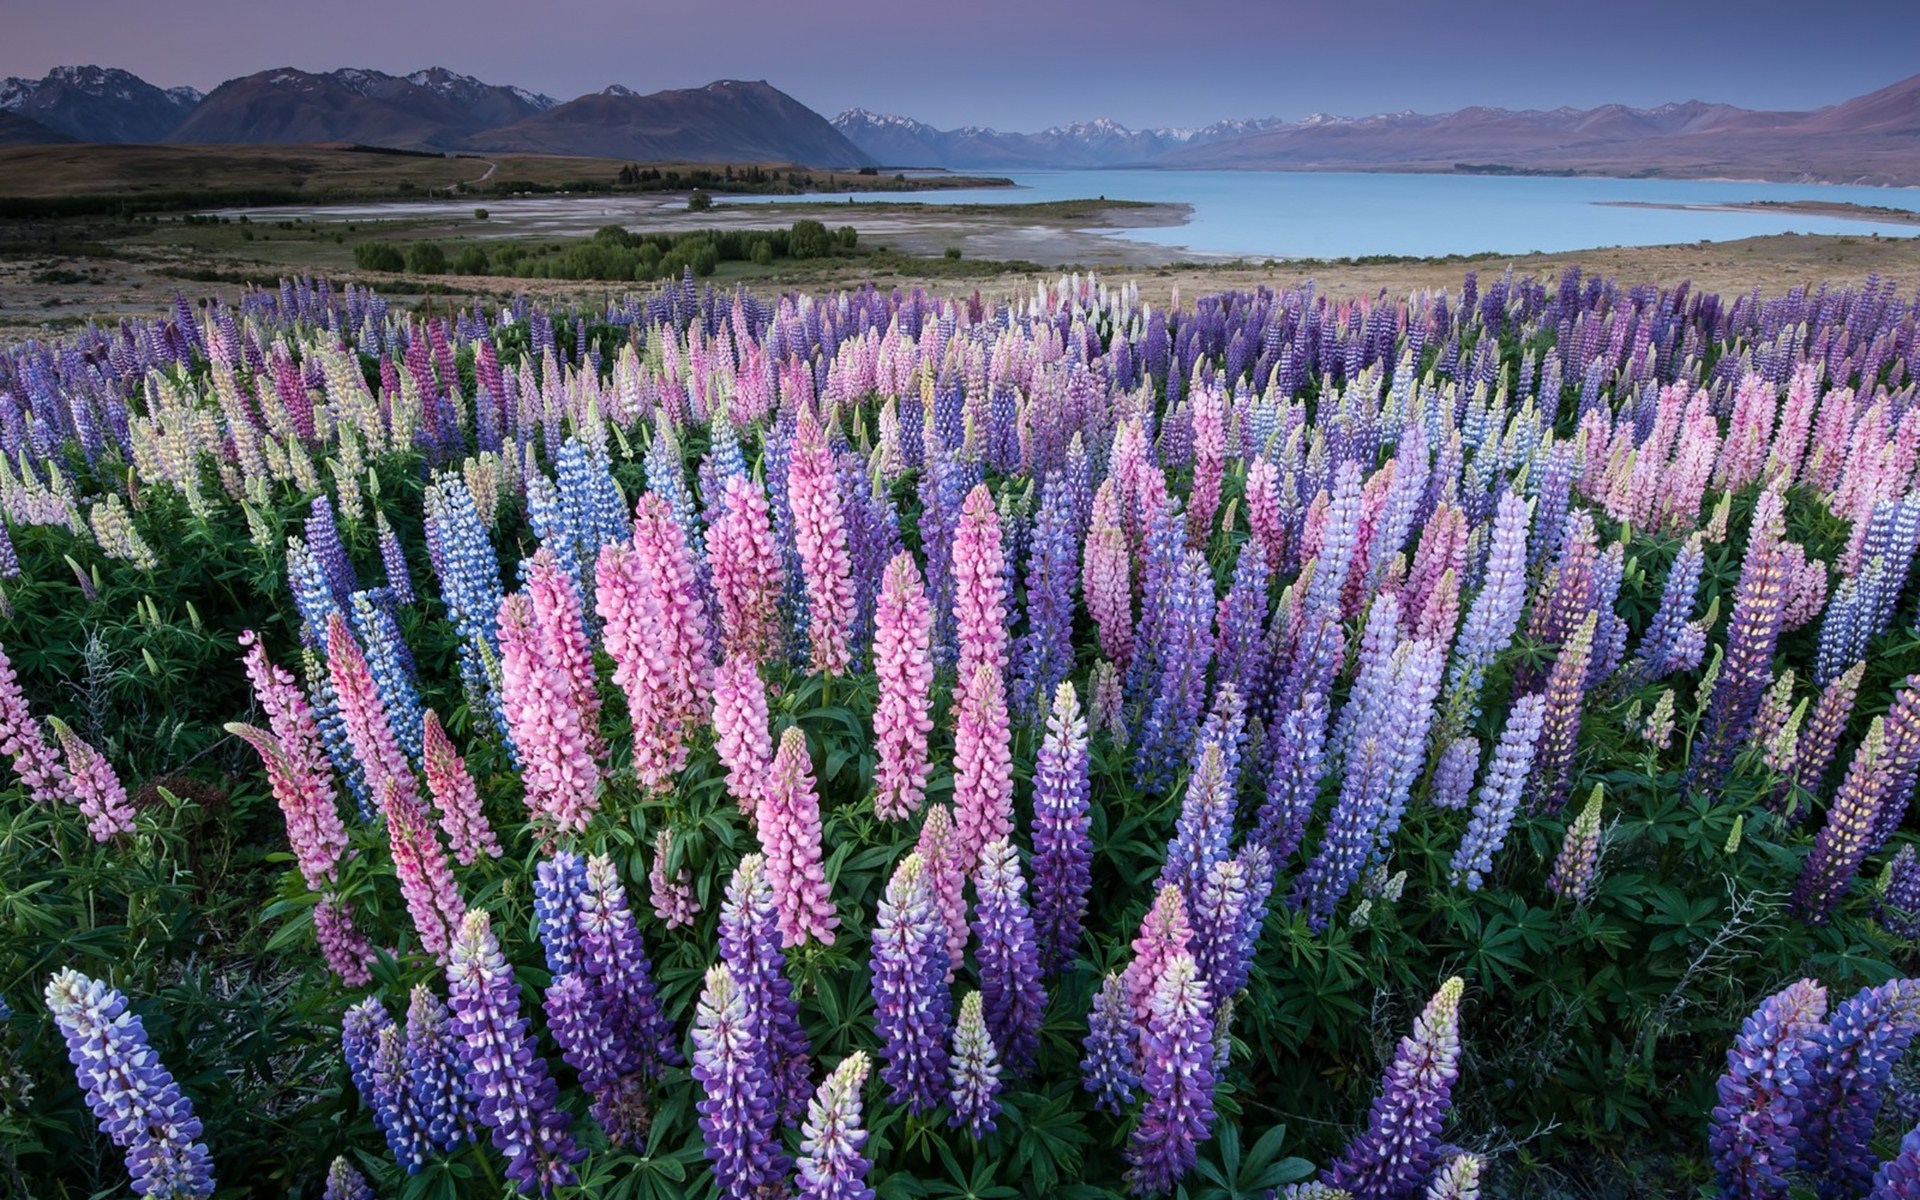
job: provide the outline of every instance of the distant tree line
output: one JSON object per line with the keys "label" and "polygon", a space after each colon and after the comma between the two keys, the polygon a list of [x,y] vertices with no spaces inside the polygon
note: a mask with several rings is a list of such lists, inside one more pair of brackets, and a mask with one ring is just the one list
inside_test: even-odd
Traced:
{"label": "distant tree line", "polygon": [[832,230],[816,219],[801,219],[785,230],[710,230],[675,233],[637,233],[612,224],[577,242],[530,246],[509,243],[491,252],[478,243],[465,245],[450,256],[438,243],[423,241],[405,245],[390,241],[367,241],[354,247],[354,262],[359,269],[418,275],[490,275],[570,280],[643,281],[677,277],[689,270],[697,277],[708,277],[724,262],[744,262],[765,267],[782,260],[812,260],[850,253],[858,246],[857,232],[851,225]]}

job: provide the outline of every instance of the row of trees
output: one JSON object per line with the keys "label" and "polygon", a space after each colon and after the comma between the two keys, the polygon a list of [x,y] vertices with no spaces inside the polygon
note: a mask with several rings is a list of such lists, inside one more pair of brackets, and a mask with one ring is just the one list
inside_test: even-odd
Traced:
{"label": "row of trees", "polygon": [[573,243],[531,247],[510,243],[491,252],[477,243],[462,246],[451,256],[438,242],[422,241],[408,245],[387,241],[367,241],[354,247],[354,265],[363,270],[420,275],[497,275],[574,280],[639,281],[677,277],[689,269],[698,277],[710,276],[722,262],[748,262],[767,267],[781,260],[814,260],[852,252],[858,245],[857,231],[850,225],[831,230],[818,220],[802,219],[786,230],[712,230],[677,233],[636,233],[616,225],[604,226],[591,237]]}

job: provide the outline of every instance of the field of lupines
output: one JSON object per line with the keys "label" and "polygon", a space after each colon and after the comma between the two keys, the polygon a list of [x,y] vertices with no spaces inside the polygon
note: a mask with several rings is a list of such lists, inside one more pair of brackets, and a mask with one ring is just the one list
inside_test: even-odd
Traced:
{"label": "field of lupines", "polygon": [[305,281],[0,355],[0,754],[0,1180],[20,1196],[231,1196],[980,1197],[1464,1197],[1535,1195],[1920,1196],[1920,1094],[1900,1058],[1920,1026],[1920,984],[1901,977],[1920,934],[1920,863],[1902,825],[1920,768],[1920,649],[1908,576],[1920,534],[1917,309],[1887,284],[1769,298],[1627,287],[1572,273],[1363,302],[1264,290],[1157,308],[1085,277],[997,300],[880,292],[765,298],[678,286],[600,310],[400,311],[368,291]]}

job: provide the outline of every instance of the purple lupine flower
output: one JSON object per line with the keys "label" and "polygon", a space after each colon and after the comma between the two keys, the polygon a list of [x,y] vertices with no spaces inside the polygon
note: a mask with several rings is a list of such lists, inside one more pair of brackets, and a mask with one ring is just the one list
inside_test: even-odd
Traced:
{"label": "purple lupine flower", "polygon": [[381,1029],[392,1024],[392,1018],[377,997],[370,997],[346,1010],[342,1019],[341,1042],[343,1059],[348,1068],[351,1081],[363,1097],[371,1095],[373,1088],[372,1063]]}
{"label": "purple lupine flower", "polygon": [[371,1111],[375,1125],[382,1132],[395,1162],[409,1175],[417,1174],[427,1161],[432,1145],[423,1116],[416,1108],[410,1084],[403,1034],[400,1028],[390,1023],[379,1029],[368,1070],[372,1090],[362,1096]]}
{"label": "purple lupine flower", "polygon": [[1483,671],[1510,644],[1525,602],[1528,527],[1533,506],[1515,490],[1502,496],[1496,509],[1481,585],[1462,623],[1448,680],[1450,692],[1467,694],[1469,709],[1476,709]]}
{"label": "purple lupine flower", "polygon": [[1732,1200],[1777,1200],[1789,1194],[1788,1174],[1798,1167],[1797,1149],[1807,1117],[1805,1105],[1820,1051],[1817,1037],[1827,1011],[1826,989],[1805,978],[1768,997],[1743,1024],[1741,1033],[1727,1056],[1728,1068],[1716,1084],[1719,1102],[1712,1112],[1708,1145],[1724,1195]]}
{"label": "purple lupine flower", "polygon": [[1695,533],[1683,546],[1668,571],[1658,607],[1643,636],[1631,668],[1634,683],[1655,682],[1677,671],[1688,670],[1697,665],[1691,619],[1704,567],[1704,549],[1701,535]]}
{"label": "purple lupine flower", "polygon": [[323,492],[312,501],[309,516],[303,531],[307,547],[323,576],[336,604],[344,608],[351,594],[359,588],[355,573],[340,538],[330,497]]}
{"label": "purple lupine flower", "polygon": [[1815,923],[1824,923],[1847,890],[1861,863],[1874,848],[1874,836],[1894,773],[1885,717],[1875,717],[1857,750],[1842,782],[1829,805],[1826,820],[1804,861],[1792,903],[1802,916]]}
{"label": "purple lupine flower", "polygon": [[1274,875],[1265,846],[1255,842],[1246,846],[1239,856],[1212,864],[1193,906],[1194,954],[1200,972],[1218,1002],[1227,1002],[1246,985],[1272,890]]}
{"label": "purple lupine flower", "polygon": [[432,1146],[449,1152],[470,1138],[474,1116],[465,1083],[465,1065],[452,1034],[447,1006],[424,984],[416,984],[411,993],[405,1032],[408,1086],[413,1108]]}
{"label": "purple lupine flower", "polygon": [[1268,671],[1268,643],[1265,632],[1268,621],[1270,571],[1264,549],[1253,539],[1241,544],[1230,589],[1219,603],[1215,617],[1215,657],[1217,686],[1231,684],[1242,698],[1255,702],[1261,697]]}
{"label": "purple lupine flower", "polygon": [[788,1161],[780,1146],[778,1104],[759,1028],[744,990],[725,962],[709,968],[695,1015],[693,1073],[705,1093],[697,1103],[706,1150],[721,1194],[731,1200],[783,1194]]}
{"label": "purple lupine flower", "polygon": [[1041,984],[1033,921],[1029,912],[1017,854],[1009,838],[999,838],[983,847],[974,877],[977,900],[973,928],[979,945],[978,958],[986,1025],[1009,1072],[1019,1076],[1032,1066],[1047,1000]]}
{"label": "purple lupine flower", "polygon": [[780,1115],[790,1123],[799,1121],[812,1092],[810,1044],[799,1022],[799,1007],[786,974],[786,961],[780,938],[778,910],[761,854],[743,856],[729,882],[719,918],[720,959],[730,968],[754,1025],[757,1055],[766,1066]]}
{"label": "purple lupine flower", "polygon": [[1771,662],[1786,610],[1787,557],[1784,551],[1784,501],[1779,490],[1769,490],[1756,504],[1730,619],[1725,657],[1689,758],[1688,786],[1710,790],[1718,787],[1740,746],[1744,744],[1772,673]]}
{"label": "purple lupine flower", "polygon": [[873,1200],[874,1192],[864,1181],[872,1165],[862,1152],[868,1136],[862,1122],[861,1092],[869,1073],[869,1060],[864,1051],[854,1050],[827,1077],[810,1103],[808,1115],[802,1130],[801,1153],[796,1170],[797,1193],[802,1200]]}
{"label": "purple lupine flower", "polygon": [[1137,656],[1136,663],[1156,657],[1159,667],[1140,734],[1140,748],[1134,759],[1136,777],[1148,786],[1161,786],[1170,778],[1176,757],[1188,746],[1204,700],[1204,685],[1213,648],[1211,630],[1215,602],[1211,572],[1199,551],[1187,551],[1167,582],[1162,628],[1136,638],[1138,643],[1155,645],[1155,654]]}
{"label": "purple lupine flower", "polygon": [[975,989],[964,996],[954,1028],[950,1066],[951,1080],[949,1094],[952,1110],[948,1123],[955,1127],[965,1126],[970,1137],[976,1140],[995,1129],[995,1118],[999,1111],[998,1097],[1003,1087],[1000,1059],[984,1018],[982,993]]}
{"label": "purple lupine flower", "polygon": [[1467,831],[1449,866],[1449,882],[1454,886],[1464,886],[1470,891],[1478,890],[1493,865],[1493,859],[1504,844],[1531,769],[1544,715],[1545,700],[1541,694],[1522,697],[1510,709],[1501,737],[1494,750]]}
{"label": "purple lupine flower", "polygon": [[1072,684],[1064,681],[1056,688],[1034,772],[1033,805],[1033,914],[1043,975],[1050,977],[1065,969],[1079,950],[1091,881],[1090,786],[1087,726]]}
{"label": "purple lupine flower", "polygon": [[1290,860],[1301,843],[1318,796],[1328,729],[1329,709],[1323,691],[1308,690],[1282,720],[1274,740],[1265,798],[1257,813],[1251,838],[1268,848],[1276,872]]}
{"label": "purple lupine flower", "polygon": [[1445,982],[1427,1005],[1409,1037],[1402,1039],[1371,1110],[1368,1127],[1321,1176],[1323,1183],[1348,1190],[1356,1200],[1395,1200],[1410,1195],[1431,1172],[1436,1153],[1439,1133],[1451,1104],[1451,1090],[1459,1070],[1459,1010],[1464,984],[1457,975]]}
{"label": "purple lupine flower", "polygon": [[76,1077],[104,1136],[123,1149],[134,1194],[168,1200],[198,1200],[212,1195],[215,1187],[209,1150],[199,1139],[204,1131],[189,1102],[151,1048],[141,1018],[129,1012],[127,999],[120,991],[66,967],[52,976],[45,988],[45,1001],[65,1040]]}
{"label": "purple lupine flower", "polygon": [[1034,546],[1026,561],[1025,583],[1027,632],[1019,644],[1019,669],[1012,691],[1012,709],[1022,717],[1045,716],[1044,707],[1073,665],[1074,592],[1080,569],[1071,488],[1065,476],[1056,474],[1048,476],[1034,533]]}
{"label": "purple lupine flower", "polygon": [[1570,899],[1577,905],[1583,904],[1589,896],[1596,877],[1600,847],[1600,823],[1604,791],[1604,784],[1596,784],[1587,802],[1567,829],[1564,841],[1546,884],[1547,888],[1556,894]]}
{"label": "purple lupine flower", "polygon": [[918,853],[909,854],[896,869],[881,900],[871,938],[871,972],[876,1028],[882,1039],[883,1080],[890,1086],[892,1100],[918,1115],[936,1108],[944,1097],[948,1064],[947,1039],[951,999],[947,983],[950,962],[944,920],[935,910],[926,865]]}
{"label": "purple lupine flower", "polygon": [[1465,734],[1447,745],[1435,767],[1428,799],[1434,806],[1447,809],[1456,809],[1466,807],[1478,765],[1480,749],[1478,739]]}
{"label": "purple lupine flower", "polygon": [[362,1173],[343,1156],[337,1156],[330,1165],[321,1200],[376,1200],[376,1195]]}
{"label": "purple lupine flower", "polygon": [[1108,974],[1094,1000],[1089,1019],[1089,1032],[1083,1043],[1085,1054],[1081,1064],[1083,1089],[1095,1095],[1095,1109],[1117,1115],[1123,1113],[1132,1102],[1133,1090],[1139,1083],[1134,1051],[1135,1037],[1130,1006],[1123,978],[1118,972]]}
{"label": "purple lupine flower", "polygon": [[1226,858],[1231,843],[1234,808],[1233,786],[1225,770],[1222,747],[1217,743],[1205,743],[1197,765],[1188,779],[1182,806],[1158,881],[1159,886],[1179,886],[1191,910],[1209,869]]}
{"label": "purple lupine flower", "polygon": [[611,856],[590,855],[586,864],[586,889],[581,895],[578,913],[580,947],[583,971],[600,991],[599,1003],[609,1014],[615,1032],[633,1056],[637,1069],[644,1075],[656,1077],[662,1067],[682,1063],[674,1030],[658,999],[651,961]]}
{"label": "purple lupine flower", "polygon": [[557,1089],[520,1009],[519,991],[512,968],[504,958],[486,909],[469,909],[452,944],[447,970],[454,1033],[464,1044],[468,1092],[475,1100],[478,1120],[492,1131],[492,1142],[506,1159],[506,1174],[520,1192],[537,1191],[544,1196],[575,1181],[574,1164],[583,1156],[568,1130],[570,1116],[557,1105]]}
{"label": "purple lupine flower", "polygon": [[545,993],[544,1004],[550,1030],[566,1062],[576,1070],[581,1085],[593,1098],[593,1113],[613,1144],[641,1149],[646,1119],[645,1093],[633,1068],[632,1055],[624,1040],[619,1037],[597,987],[582,971],[556,976]]}
{"label": "purple lupine flower", "polygon": [[1875,1174],[1869,1200],[1920,1200],[1920,1128],[1915,1128],[1905,1135],[1895,1156],[1883,1163]]}
{"label": "purple lupine flower", "polygon": [[395,603],[403,605],[413,605],[415,598],[402,545],[383,511],[375,514],[379,548],[388,591]]}
{"label": "purple lupine flower", "polygon": [[552,858],[537,864],[533,896],[537,930],[549,972],[557,977],[578,969],[580,965],[578,907],[586,886],[585,866],[580,856],[572,851],[558,850]]}
{"label": "purple lupine flower", "polygon": [[1166,964],[1152,992],[1151,1015],[1141,1038],[1143,1110],[1127,1150],[1129,1187],[1139,1196],[1171,1190],[1197,1161],[1199,1145],[1209,1137],[1214,1114],[1213,1005],[1208,987],[1190,954],[1176,953]]}
{"label": "purple lupine flower", "polygon": [[1901,846],[1889,864],[1887,881],[1878,909],[1878,916],[1883,926],[1894,936],[1909,940],[1920,940],[1920,856],[1916,855],[1913,843]]}
{"label": "purple lupine flower", "polygon": [[1889,1086],[1892,1070],[1920,1029],[1920,979],[1897,979],[1876,987],[1867,987],[1834,1008],[1829,1021],[1812,1035],[1816,1046],[1804,1110],[1808,1118],[1795,1159],[1805,1168],[1823,1176],[1818,1191],[1828,1200],[1862,1195],[1870,1188],[1877,1161],[1870,1144]]}

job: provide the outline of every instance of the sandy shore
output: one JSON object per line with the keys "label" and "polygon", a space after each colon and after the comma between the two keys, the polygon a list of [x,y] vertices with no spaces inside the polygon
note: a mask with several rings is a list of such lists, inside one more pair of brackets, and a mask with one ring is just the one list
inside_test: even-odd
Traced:
{"label": "sandy shore", "polygon": [[1920,224],[1920,211],[1891,207],[1816,200],[1752,201],[1714,204],[1704,203],[1663,203],[1640,201],[1596,201],[1595,204],[1606,207],[1657,209],[1677,211],[1750,213],[1793,213],[1837,219],[1879,223]]}

